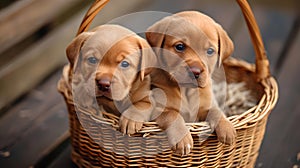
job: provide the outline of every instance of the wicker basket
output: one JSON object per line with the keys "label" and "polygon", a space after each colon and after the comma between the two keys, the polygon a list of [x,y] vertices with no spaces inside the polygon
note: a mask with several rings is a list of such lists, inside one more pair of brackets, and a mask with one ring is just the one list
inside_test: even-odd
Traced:
{"label": "wicker basket", "polygon": [[[127,166],[146,167],[250,167],[254,167],[261,143],[263,139],[268,116],[276,104],[278,97],[278,90],[276,81],[270,76],[269,69],[269,64],[258,27],[250,8],[246,0],[237,0],[245,17],[250,32],[256,55],[256,65],[232,58],[228,59],[224,62],[224,66],[226,74],[227,82],[245,82],[247,87],[256,97],[258,101],[257,105],[240,115],[229,117],[237,131],[237,140],[235,144],[231,146],[227,146],[220,143],[217,139],[215,134],[210,134],[210,129],[207,123],[203,122],[186,124],[189,128],[193,136],[194,142],[194,148],[188,156],[182,156],[175,154],[170,150],[165,133],[160,130],[155,122],[150,122],[146,123],[141,131],[132,137],[124,136],[117,130],[119,118],[110,114],[104,113],[104,117],[100,117],[88,112],[88,109],[75,110],[74,102],[68,81],[68,66],[65,67],[63,76],[59,82],[58,87],[59,91],[63,94],[68,108],[69,114],[72,148],[72,160],[80,167],[123,167]],[[96,15],[109,0],[99,0],[95,2],[87,13],[79,29],[78,34],[87,30],[91,22]],[[84,128],[78,118],[87,123]],[[89,132],[85,132],[88,128]]]}

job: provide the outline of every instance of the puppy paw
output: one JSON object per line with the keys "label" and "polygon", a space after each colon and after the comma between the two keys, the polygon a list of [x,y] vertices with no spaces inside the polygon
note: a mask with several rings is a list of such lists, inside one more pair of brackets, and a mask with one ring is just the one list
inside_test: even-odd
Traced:
{"label": "puppy paw", "polygon": [[184,155],[188,155],[191,151],[191,150],[193,147],[193,139],[190,133],[188,133],[185,137],[174,146],[173,145],[172,149],[174,152],[183,156]]}
{"label": "puppy paw", "polygon": [[132,120],[127,118],[122,115],[119,121],[120,131],[124,134],[126,134],[130,135],[135,133],[141,130],[142,126],[143,126],[143,122],[140,122]]}
{"label": "puppy paw", "polygon": [[218,137],[218,140],[222,143],[229,145],[231,145],[235,142],[236,138],[236,131],[231,122],[225,119],[220,121],[215,129],[216,133]]}

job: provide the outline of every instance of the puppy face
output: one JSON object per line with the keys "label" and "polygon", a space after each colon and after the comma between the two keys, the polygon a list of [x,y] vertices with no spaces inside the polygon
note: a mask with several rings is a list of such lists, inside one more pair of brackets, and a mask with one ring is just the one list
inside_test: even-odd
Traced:
{"label": "puppy face", "polygon": [[[155,50],[159,61],[162,66],[172,67],[174,68],[168,69],[171,74],[180,74],[181,76],[178,82],[181,83],[185,81],[190,81],[182,76],[194,78],[197,82],[198,87],[205,87],[210,79],[210,77],[217,63],[219,64],[233,52],[233,44],[223,29],[209,17],[198,12],[183,12],[165,18],[155,24],[147,30],[146,36],[148,41],[152,47],[158,47]],[[187,73],[184,76],[183,73]]]}
{"label": "puppy face", "polygon": [[[117,100],[121,100],[125,98],[128,94],[132,84],[137,77],[140,60],[140,56],[138,42],[134,37],[126,37],[111,47],[106,53],[102,53],[99,50],[95,49],[100,43],[88,43],[87,47],[82,47],[82,54],[83,62],[82,60],[83,69],[87,71],[83,72],[84,76],[89,77],[88,83],[95,83],[96,96],[99,97],[104,96],[110,99]],[[99,38],[99,36],[95,36],[95,38]]]}
{"label": "puppy face", "polygon": [[[99,98],[104,97],[113,100],[123,100],[129,93],[134,82],[143,80],[145,75],[148,75],[150,72],[144,70],[146,60],[154,53],[149,52],[150,48],[145,40],[142,39],[132,32],[122,27],[113,25],[103,25],[88,33],[84,33],[80,35],[71,43],[67,49],[67,55],[71,65],[75,74],[80,74],[84,80],[86,84],[85,88],[89,93],[93,94]],[[148,61],[149,64],[152,61]]]}

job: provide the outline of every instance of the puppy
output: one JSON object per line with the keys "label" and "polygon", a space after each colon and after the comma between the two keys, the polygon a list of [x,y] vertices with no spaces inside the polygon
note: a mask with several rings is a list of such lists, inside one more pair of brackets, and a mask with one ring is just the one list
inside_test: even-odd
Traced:
{"label": "puppy", "polygon": [[89,32],[85,32],[76,37],[69,45],[66,50],[71,69],[70,74],[73,88],[77,94],[76,98],[79,105],[89,109],[95,108],[102,109],[113,114],[120,116],[120,131],[124,134],[133,134],[137,132],[142,128],[143,122],[149,121],[153,106],[149,97],[150,89],[150,69],[145,69],[156,62],[156,58],[154,53],[148,44],[146,40],[141,38],[133,32],[123,27],[116,25],[102,25]]}
{"label": "puppy", "polygon": [[155,96],[157,107],[161,108],[162,113],[158,112],[156,120],[159,126],[165,130],[173,150],[178,153],[184,155],[188,154],[193,146],[193,140],[191,134],[185,125],[185,122],[208,121],[211,127],[216,133],[220,142],[227,144],[231,144],[235,142],[236,132],[231,122],[227,119],[218,105],[213,94],[211,77],[216,66],[220,66],[223,60],[230,56],[233,51],[233,43],[221,26],[208,16],[196,11],[185,11],[167,17],[157,22],[148,29],[146,33],[146,37],[149,43],[153,48],[158,58],[161,69],[156,69],[151,76],[153,86],[164,91],[166,101],[161,95]]}

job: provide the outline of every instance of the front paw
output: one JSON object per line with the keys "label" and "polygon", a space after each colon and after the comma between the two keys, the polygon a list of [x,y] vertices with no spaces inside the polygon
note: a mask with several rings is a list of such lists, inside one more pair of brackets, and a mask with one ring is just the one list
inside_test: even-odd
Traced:
{"label": "front paw", "polygon": [[224,119],[220,121],[215,129],[216,133],[218,137],[218,140],[222,143],[229,145],[231,145],[235,142],[236,138],[236,131],[231,122],[226,119]]}
{"label": "front paw", "polygon": [[172,147],[172,150],[176,153],[182,155],[188,155],[191,151],[191,150],[193,147],[193,139],[190,133],[190,131],[186,136],[182,138],[183,139],[179,141],[176,145]]}
{"label": "front paw", "polygon": [[135,133],[141,130],[142,126],[143,126],[143,122],[140,122],[129,119],[122,115],[120,118],[119,122],[120,130],[123,134],[127,134],[130,135]]}

